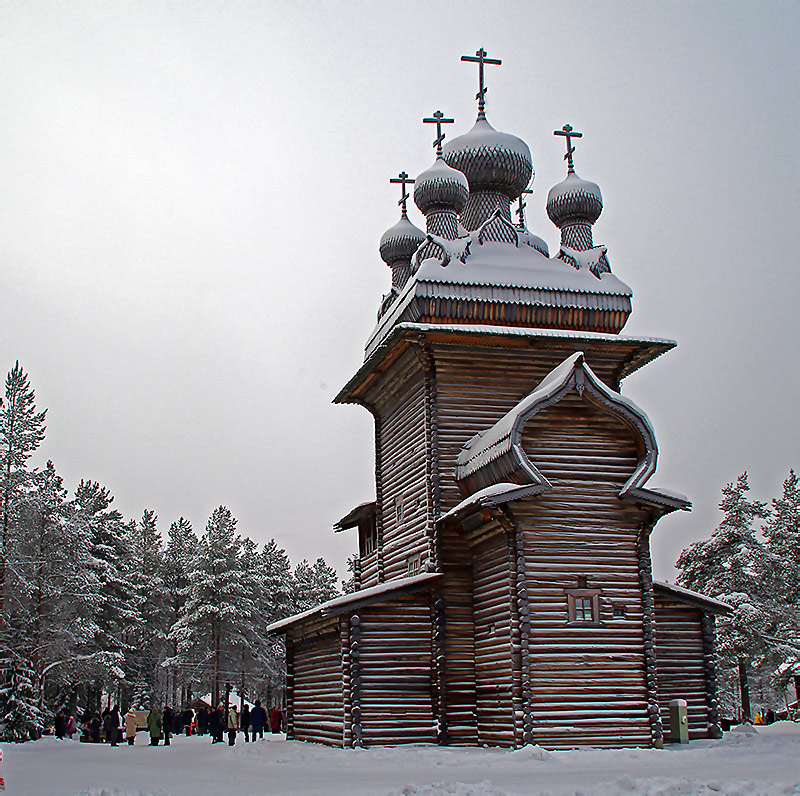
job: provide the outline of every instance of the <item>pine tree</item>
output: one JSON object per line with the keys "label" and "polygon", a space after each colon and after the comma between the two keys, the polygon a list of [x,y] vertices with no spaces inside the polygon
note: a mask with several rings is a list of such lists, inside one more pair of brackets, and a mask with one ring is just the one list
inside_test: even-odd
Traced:
{"label": "pine tree", "polygon": [[0,741],[13,742],[22,742],[38,738],[41,733],[43,725],[43,717],[38,705],[38,690],[35,684],[36,676],[31,668],[29,659],[18,651],[24,647],[17,635],[20,629],[7,622],[0,632]]}
{"label": "pine tree", "polygon": [[339,594],[338,585],[338,576],[335,570],[327,564],[322,558],[318,558],[312,566],[305,559],[296,566],[294,573],[294,612],[301,612],[314,607],[335,597]]}
{"label": "pine tree", "polygon": [[2,526],[0,540],[0,624],[6,621],[5,605],[7,586],[7,572],[10,554],[9,545],[14,517],[19,508],[21,495],[32,475],[26,469],[27,460],[44,439],[46,410],[36,413],[34,390],[30,387],[28,379],[17,361],[14,367],[8,374],[5,385],[5,401],[0,401],[0,505]]}
{"label": "pine tree", "polygon": [[772,501],[772,512],[764,527],[764,533],[768,549],[772,555],[774,571],[773,582],[775,586],[771,608],[772,614],[772,625],[769,663],[774,685],[783,692],[792,678],[800,678],[800,479],[791,469],[783,484],[783,496]]}
{"label": "pine tree", "polygon": [[721,600],[732,606],[732,615],[720,618],[718,629],[718,652],[724,680],[728,682],[730,692],[731,673],[741,660],[749,660],[757,666],[761,664],[769,648],[765,638],[770,629],[771,560],[767,550],[758,537],[754,523],[768,515],[765,503],[748,499],[749,488],[747,473],[742,473],[735,484],[729,483],[723,488],[720,509],[725,516],[709,540],[693,544],[682,552],[676,565],[680,571],[678,582],[682,585]]}

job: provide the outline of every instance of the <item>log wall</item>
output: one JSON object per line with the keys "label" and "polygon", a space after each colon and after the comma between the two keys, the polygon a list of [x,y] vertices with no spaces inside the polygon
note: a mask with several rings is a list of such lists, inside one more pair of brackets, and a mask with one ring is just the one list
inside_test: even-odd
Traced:
{"label": "log wall", "polygon": [[473,551],[474,604],[473,609],[474,625],[477,735],[479,744],[515,746],[515,710],[513,695],[515,675],[512,659],[512,614],[511,610],[509,545],[505,532],[501,531],[477,546]]}
{"label": "log wall", "polygon": [[704,664],[703,611],[698,608],[656,593],[655,598],[656,628],[656,648],[658,672],[659,702],[666,737],[669,741],[669,701],[677,698],[686,699],[690,738],[707,737],[709,721],[707,698],[707,687]]}
{"label": "log wall", "polygon": [[433,694],[433,639],[430,595],[426,592],[386,604],[359,609],[360,639],[359,649],[361,725],[364,745],[407,743],[432,743],[436,741],[436,725]]}
{"label": "log wall", "polygon": [[336,745],[342,745],[344,729],[343,681],[341,641],[338,623],[335,629],[320,636],[296,641],[293,645],[293,673],[291,693],[292,721],[292,731],[294,739],[321,742]]}
{"label": "log wall", "polygon": [[[391,377],[383,383],[375,401],[374,410],[380,419],[376,442],[380,464],[379,480],[382,488],[378,497],[381,529],[379,534],[384,581],[408,575],[408,557],[421,555],[423,568],[429,554],[429,545],[426,531],[429,509],[427,469],[428,443],[425,375],[416,350],[409,350],[396,364]],[[398,506],[402,508],[398,518]]]}
{"label": "log wall", "polygon": [[[556,404],[531,417],[523,432],[522,444],[529,457],[555,487],[537,498],[514,503],[514,514],[522,530],[531,621],[529,652],[534,741],[545,746],[557,747],[588,743],[599,746],[650,745],[645,674],[642,601],[637,545],[643,514],[618,499],[619,491],[636,467],[638,458],[633,434],[621,421],[571,393]],[[578,576],[586,577],[586,589],[600,589],[598,624],[569,621],[566,590],[578,587]],[[614,607],[625,610],[625,618],[614,618]]]}

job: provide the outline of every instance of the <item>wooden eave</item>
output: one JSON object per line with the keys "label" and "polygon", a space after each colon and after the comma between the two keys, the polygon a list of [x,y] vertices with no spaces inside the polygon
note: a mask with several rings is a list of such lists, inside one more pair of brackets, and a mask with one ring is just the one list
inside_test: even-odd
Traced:
{"label": "wooden eave", "polygon": [[407,322],[396,325],[383,341],[365,361],[334,399],[333,403],[353,403],[369,405],[367,397],[370,389],[410,346],[421,340],[448,345],[475,345],[524,348],[563,349],[566,343],[573,350],[578,343],[589,352],[598,347],[618,351],[622,364],[617,378],[621,380],[676,346],[675,341],[658,338],[637,338],[607,333],[515,327],[457,324],[428,324]]}
{"label": "wooden eave", "polygon": [[358,505],[337,522],[333,525],[333,531],[336,533],[356,527],[363,521],[376,512],[376,501],[370,501]]}
{"label": "wooden eave", "polygon": [[653,586],[654,592],[661,595],[700,609],[705,612],[720,615],[729,615],[733,610],[731,606],[723,602],[694,591],[662,582],[654,581]]}
{"label": "wooden eave", "polygon": [[429,588],[442,577],[441,573],[425,573],[418,575],[388,581],[375,586],[335,598],[307,611],[270,624],[267,628],[268,632],[286,632],[300,628],[305,629],[321,622],[327,621],[341,614],[369,605],[390,601],[399,597]]}

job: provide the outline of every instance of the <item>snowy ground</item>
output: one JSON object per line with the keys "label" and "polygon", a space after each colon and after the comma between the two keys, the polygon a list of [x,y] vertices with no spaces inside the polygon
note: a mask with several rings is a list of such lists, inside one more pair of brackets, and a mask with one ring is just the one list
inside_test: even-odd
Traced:
{"label": "snowy ground", "polygon": [[754,731],[734,730],[719,741],[695,741],[686,746],[657,750],[643,749],[604,751],[591,749],[549,753],[535,746],[511,752],[494,749],[461,749],[423,746],[345,750],[287,741],[280,735],[246,745],[240,735],[234,748],[211,744],[209,738],[175,738],[171,747],[149,748],[142,733],[135,747],[82,744],[50,738],[23,745],[4,744],[0,772],[10,796],[246,796],[250,794],[350,796],[582,796],[645,794],[649,796],[742,796],[800,794],[800,725],[783,722]]}

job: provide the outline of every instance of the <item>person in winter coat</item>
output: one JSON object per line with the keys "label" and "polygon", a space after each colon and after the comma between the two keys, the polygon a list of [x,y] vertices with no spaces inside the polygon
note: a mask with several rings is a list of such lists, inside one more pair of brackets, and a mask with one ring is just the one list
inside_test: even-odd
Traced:
{"label": "person in winter coat", "polygon": [[228,746],[233,746],[235,743],[236,736],[239,726],[239,718],[235,706],[231,705],[228,711],[227,719],[228,741]]}
{"label": "person in winter coat", "polygon": [[67,720],[66,725],[66,733],[70,740],[72,740],[73,735],[77,730],[77,724],[74,716],[70,715]]}
{"label": "person in winter coat", "polygon": [[267,719],[267,715],[258,698],[250,712],[250,722],[252,727],[253,741],[255,741],[257,734],[263,741],[263,734]]}
{"label": "person in winter coat", "polygon": [[134,746],[137,729],[137,724],[135,712],[131,706],[124,717],[124,724],[126,740],[128,745]]}
{"label": "person in winter coat", "polygon": [[194,714],[191,708],[187,707],[183,712],[182,717],[183,725],[186,736],[189,737],[192,732],[192,725],[194,717]]}
{"label": "person in winter coat", "polygon": [[174,714],[172,710],[169,706],[165,706],[163,713],[162,722],[165,746],[170,746],[170,740],[174,727]]}
{"label": "person in winter coat", "polygon": [[116,729],[114,746],[121,742],[124,728],[124,721],[118,704],[115,704],[112,710],[112,714]]}
{"label": "person in winter coat", "polygon": [[148,714],[147,721],[147,726],[150,736],[150,746],[158,746],[161,737],[162,719],[161,712],[158,707],[154,705],[151,708]]}
{"label": "person in winter coat", "polygon": [[244,734],[245,742],[249,742],[249,728],[251,720],[251,715],[249,707],[245,702],[242,708],[240,716],[240,728]]}
{"label": "person in winter coat", "polygon": [[270,712],[270,725],[271,731],[274,735],[279,732],[281,728],[281,722],[282,716],[281,712],[277,706],[273,706]]}
{"label": "person in winter coat", "polygon": [[204,735],[208,729],[208,720],[209,716],[208,711],[205,707],[200,707],[197,712],[196,717],[196,721],[197,733],[200,735]]}
{"label": "person in winter coat", "polygon": [[103,718],[103,728],[106,742],[113,746],[117,746],[117,723],[116,718],[112,711],[107,711]]}
{"label": "person in winter coat", "polygon": [[95,743],[100,743],[100,733],[102,725],[100,718],[95,712],[92,716],[89,723],[89,730],[92,742]]}
{"label": "person in winter coat", "polygon": [[54,726],[54,734],[57,739],[62,740],[66,732],[66,719],[63,712],[59,711],[55,717]]}
{"label": "person in winter coat", "polygon": [[209,712],[208,723],[209,721],[209,728],[212,739],[212,743],[217,743],[222,741],[224,710],[222,704],[219,704],[217,708],[212,708]]}

